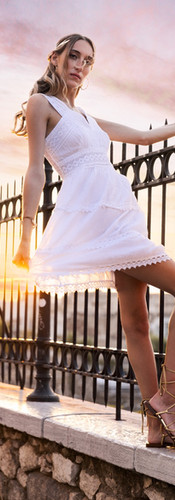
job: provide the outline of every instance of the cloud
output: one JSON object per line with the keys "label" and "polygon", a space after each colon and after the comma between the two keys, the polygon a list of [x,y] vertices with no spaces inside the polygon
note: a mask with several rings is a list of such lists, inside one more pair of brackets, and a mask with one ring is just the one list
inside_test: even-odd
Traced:
{"label": "cloud", "polygon": [[[126,105],[133,116],[133,127],[137,109],[147,116],[148,107],[151,114],[150,121],[157,115],[157,110],[161,108],[162,120],[174,110],[174,92],[173,83],[175,79],[174,58],[175,32],[174,28],[175,10],[175,0],[167,0],[163,2],[155,0],[94,0],[83,1],[79,0],[29,0],[1,0],[0,44],[1,62],[1,72],[0,91],[3,96],[1,121],[0,128],[1,136],[8,137],[10,148],[9,158],[17,159],[15,164],[22,168],[23,160],[16,157],[21,153],[24,160],[25,155],[21,140],[18,147],[14,146],[10,130],[14,113],[20,108],[20,103],[26,99],[35,80],[41,76],[47,64],[47,55],[54,47],[59,38],[72,32],[80,32],[92,38],[96,46],[96,62],[91,78],[91,87],[95,92],[95,98],[91,100],[93,104],[93,111],[96,115],[103,102],[104,113],[113,116],[113,109],[117,104],[119,116],[126,115]],[[6,141],[1,152],[2,164],[4,169]],[[100,94],[110,96],[109,101],[103,98],[100,102]],[[84,94],[84,108],[89,98]],[[12,166],[12,161],[6,157],[6,161]],[[132,99],[133,105],[128,104]]]}

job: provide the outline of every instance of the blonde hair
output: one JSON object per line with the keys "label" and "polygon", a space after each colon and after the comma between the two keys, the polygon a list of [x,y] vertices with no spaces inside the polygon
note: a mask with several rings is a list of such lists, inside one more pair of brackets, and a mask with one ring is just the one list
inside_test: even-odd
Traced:
{"label": "blonde hair", "polygon": [[[54,53],[61,54],[67,49],[64,62],[64,66],[66,67],[68,57],[71,50],[74,44],[79,40],[83,40],[88,42],[92,49],[93,55],[93,59],[95,54],[95,48],[93,43],[88,37],[77,34],[73,34],[62,38],[57,42],[56,47],[49,55],[48,58],[49,63],[44,73],[35,83],[30,93],[30,96],[36,93],[41,93],[51,95],[56,95],[60,94],[63,98],[67,99],[67,87],[65,82],[63,78],[59,74],[55,72],[55,66],[51,63],[51,58]],[[26,123],[26,112],[25,108],[27,101],[21,104],[21,109],[15,116],[13,132],[18,135],[27,136]],[[77,89],[76,97],[80,89],[81,85]]]}

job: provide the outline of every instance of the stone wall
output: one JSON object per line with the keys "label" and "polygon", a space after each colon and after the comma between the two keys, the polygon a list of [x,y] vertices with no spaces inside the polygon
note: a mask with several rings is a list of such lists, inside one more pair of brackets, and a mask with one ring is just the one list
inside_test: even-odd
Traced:
{"label": "stone wall", "polygon": [[149,477],[111,465],[101,460],[92,458],[81,454],[77,454],[74,450],[68,449],[53,442],[43,439],[34,438],[26,433],[19,432],[1,425],[0,428],[0,500],[108,500],[130,500],[135,499],[166,500],[175,500],[175,487],[163,482],[158,481]]}

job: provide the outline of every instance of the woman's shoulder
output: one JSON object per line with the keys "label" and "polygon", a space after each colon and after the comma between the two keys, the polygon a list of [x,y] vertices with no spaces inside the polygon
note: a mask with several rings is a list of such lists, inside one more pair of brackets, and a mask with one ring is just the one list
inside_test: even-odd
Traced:
{"label": "woman's shoulder", "polygon": [[32,94],[29,98],[27,102],[30,103],[34,102],[35,104],[40,103],[40,104],[43,103],[43,104],[48,102],[47,100],[47,96],[45,94],[39,93],[36,93]]}
{"label": "woman's shoulder", "polygon": [[35,93],[30,96],[27,102],[27,112],[34,111],[37,113],[40,112],[40,113],[49,111],[49,103],[45,95],[40,93]]}

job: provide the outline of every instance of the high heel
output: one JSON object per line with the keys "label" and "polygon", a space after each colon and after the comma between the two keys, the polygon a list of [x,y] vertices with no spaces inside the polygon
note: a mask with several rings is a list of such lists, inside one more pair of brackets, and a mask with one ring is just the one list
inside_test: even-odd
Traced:
{"label": "high heel", "polygon": [[[152,442],[146,441],[146,447],[149,448],[165,448],[172,447],[174,446],[170,444],[172,443],[168,443],[164,440],[167,436],[168,435],[164,433],[163,430],[162,424],[160,422],[160,426],[161,440],[160,442]],[[141,403],[142,424],[142,433],[143,435],[144,423],[144,416],[148,416],[146,417],[157,419],[157,416],[149,412],[147,405],[147,402],[149,405],[149,401],[147,400],[143,400]]]}
{"label": "high heel", "polygon": [[[166,436],[164,437],[168,436],[172,441],[173,447],[175,447],[175,418],[171,422],[167,425],[163,417],[164,414],[167,414],[175,416],[175,403],[170,406],[164,410],[160,411],[156,411],[152,406],[148,400],[144,400],[143,404],[146,408],[150,412],[151,416],[155,417],[159,420],[162,425],[163,428],[166,432]],[[172,384],[175,383],[175,380],[169,381],[167,381],[166,375],[166,371],[170,372],[175,374],[175,371],[170,369],[166,367],[165,362],[162,366],[162,370],[160,382],[160,394],[162,397],[163,393],[163,392],[170,395],[173,399],[175,399],[175,395],[168,391],[167,386],[168,384]],[[174,428],[170,427],[174,424]],[[171,446],[171,443],[168,445]]]}

